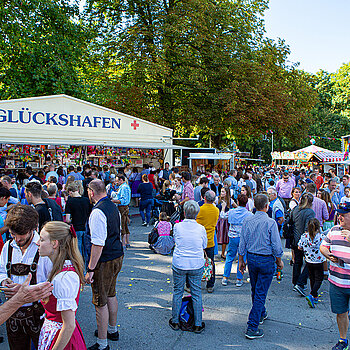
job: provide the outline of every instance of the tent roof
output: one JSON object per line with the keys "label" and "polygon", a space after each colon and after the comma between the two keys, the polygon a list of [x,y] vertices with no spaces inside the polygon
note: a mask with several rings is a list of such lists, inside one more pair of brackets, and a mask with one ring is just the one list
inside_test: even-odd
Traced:
{"label": "tent roof", "polygon": [[323,162],[334,163],[339,163],[343,162],[344,156],[344,154],[345,153],[336,151],[337,152],[331,151],[327,152],[317,152],[313,155],[315,156]]}
{"label": "tent roof", "polygon": [[305,147],[292,152],[292,153],[303,152],[310,153],[323,152],[332,152],[332,151],[325,149],[315,145],[311,145],[306,147]]}

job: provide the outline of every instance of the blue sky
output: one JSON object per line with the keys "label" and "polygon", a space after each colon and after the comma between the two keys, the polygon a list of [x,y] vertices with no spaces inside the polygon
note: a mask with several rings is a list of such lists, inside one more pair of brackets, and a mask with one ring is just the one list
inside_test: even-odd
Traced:
{"label": "blue sky", "polygon": [[284,39],[291,49],[291,54],[288,59],[293,62],[300,62],[299,68],[311,73],[314,73],[321,69],[330,72],[334,72],[344,63],[350,62],[350,0],[270,0],[269,9],[265,13],[266,36],[273,39],[281,38]]}

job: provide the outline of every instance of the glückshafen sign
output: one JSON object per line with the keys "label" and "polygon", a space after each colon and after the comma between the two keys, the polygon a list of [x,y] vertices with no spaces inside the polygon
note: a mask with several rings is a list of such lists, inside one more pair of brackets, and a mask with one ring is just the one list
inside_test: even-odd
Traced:
{"label": "gl\u00fcckshafen sign", "polygon": [[23,107],[18,111],[10,109],[6,110],[0,108],[0,123],[10,123],[29,124],[33,123],[39,125],[47,125],[67,127],[83,127],[95,128],[100,127],[104,129],[115,128],[121,129],[121,118],[98,116],[79,115],[60,113],[37,111],[31,111],[29,108]]}
{"label": "gl\u00fcckshafen sign", "polygon": [[172,141],[172,130],[157,124],[88,102],[65,95],[55,95],[11,100],[0,100],[0,143],[41,144],[100,145],[139,148],[173,148]]}

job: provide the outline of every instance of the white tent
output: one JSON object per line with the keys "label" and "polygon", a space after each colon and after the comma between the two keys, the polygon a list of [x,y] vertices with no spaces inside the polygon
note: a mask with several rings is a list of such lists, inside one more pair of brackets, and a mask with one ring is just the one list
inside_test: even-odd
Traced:
{"label": "white tent", "polygon": [[304,152],[308,153],[325,152],[331,152],[331,151],[320,147],[315,145],[312,145],[305,147],[301,149],[291,152],[293,153]]}
{"label": "white tent", "polygon": [[190,153],[190,157],[188,158],[191,160],[196,159],[200,159],[223,160],[229,160],[235,155],[232,153]]}
{"label": "white tent", "polygon": [[[0,143],[16,144],[67,145],[101,145],[122,147],[164,149],[183,148],[172,144],[172,129],[135,117],[85,101],[65,95],[55,95],[51,96],[37,97],[0,101]],[[167,160],[171,161],[172,152],[167,152]]]}

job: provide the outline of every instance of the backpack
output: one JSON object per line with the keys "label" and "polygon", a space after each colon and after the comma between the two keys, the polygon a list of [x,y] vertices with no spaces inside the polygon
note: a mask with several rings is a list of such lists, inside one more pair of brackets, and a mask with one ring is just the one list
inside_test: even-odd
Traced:
{"label": "backpack", "polygon": [[54,200],[47,198],[43,199],[43,200],[45,203],[49,213],[52,222],[53,221],[63,221],[63,217],[62,212],[60,207]]}
{"label": "backpack", "polygon": [[192,298],[191,296],[187,296],[182,298],[182,304],[180,309],[179,322],[179,326],[181,330],[186,331],[193,331],[194,323],[194,312]]}
{"label": "backpack", "polygon": [[159,237],[157,226],[156,228],[155,226],[149,234],[148,239],[148,243],[151,244],[155,244],[157,241]]}
{"label": "backpack", "polygon": [[283,237],[286,239],[292,239],[293,237],[293,232],[294,228],[293,228],[292,211],[289,210],[285,212],[285,221],[283,227]]}

